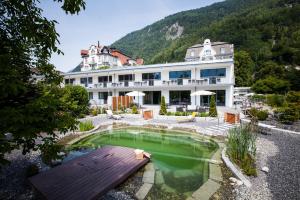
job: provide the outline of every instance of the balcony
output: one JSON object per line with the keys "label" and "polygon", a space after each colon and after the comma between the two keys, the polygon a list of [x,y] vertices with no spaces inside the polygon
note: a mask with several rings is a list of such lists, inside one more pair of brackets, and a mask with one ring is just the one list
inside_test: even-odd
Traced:
{"label": "balcony", "polygon": [[211,78],[197,79],[181,79],[167,80],[169,81],[163,80],[157,80],[137,81],[130,81],[118,82],[114,83],[108,82],[99,83],[91,85],[92,84],[90,84],[84,87],[89,88],[107,89],[128,88],[137,88],[158,87],[162,87],[183,86],[204,86],[211,85],[226,84],[230,84],[226,78],[224,77],[209,77]]}

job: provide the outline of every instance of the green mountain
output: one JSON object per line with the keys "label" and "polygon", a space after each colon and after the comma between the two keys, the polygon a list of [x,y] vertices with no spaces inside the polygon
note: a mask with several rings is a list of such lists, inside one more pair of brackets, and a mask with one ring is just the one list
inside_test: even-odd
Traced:
{"label": "green mountain", "polygon": [[[118,48],[135,57],[140,57],[144,58],[146,63],[159,63],[180,61],[184,60],[185,53],[187,48],[195,44],[203,42],[206,37],[214,41],[223,41],[235,44],[235,51],[241,61],[248,60],[250,63],[241,64],[240,69],[237,69],[237,85],[249,85],[268,77],[259,77],[255,74],[262,68],[270,68],[270,65],[285,67],[283,77],[281,73],[279,78],[288,79],[288,75],[299,74],[299,70],[294,67],[300,64],[300,8],[299,0],[229,0],[222,2],[213,4],[209,6],[197,9],[182,12],[171,15],[140,30],[130,33],[111,45]],[[293,81],[289,83],[287,88],[296,90],[300,90],[300,84],[297,77],[292,77]],[[238,81],[245,78],[238,73],[246,73],[248,81]],[[269,71],[265,71],[268,73],[278,75],[277,72]],[[292,66],[288,69],[285,65]]]}

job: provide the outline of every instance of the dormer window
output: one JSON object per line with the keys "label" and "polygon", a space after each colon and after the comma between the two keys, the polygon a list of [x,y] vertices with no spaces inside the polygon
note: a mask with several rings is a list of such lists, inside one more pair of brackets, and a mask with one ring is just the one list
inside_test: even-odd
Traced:
{"label": "dormer window", "polygon": [[208,56],[211,55],[211,50],[205,50],[204,55]]}
{"label": "dormer window", "polygon": [[191,52],[191,57],[194,57],[194,51]]}
{"label": "dormer window", "polygon": [[91,51],[91,55],[95,55],[95,51],[94,49]]}
{"label": "dormer window", "polygon": [[223,54],[225,54],[225,48],[223,47],[220,48],[220,53]]}

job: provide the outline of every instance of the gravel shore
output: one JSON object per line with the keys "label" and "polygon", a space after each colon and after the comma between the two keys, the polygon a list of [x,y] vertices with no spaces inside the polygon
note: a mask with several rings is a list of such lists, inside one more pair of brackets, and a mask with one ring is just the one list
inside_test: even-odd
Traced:
{"label": "gravel shore", "polygon": [[[252,185],[251,189],[244,186],[241,186],[235,190],[237,200],[299,200],[300,198],[300,135],[284,133],[271,133],[271,135],[258,135],[256,144],[257,146],[257,166],[258,176],[250,178]],[[267,173],[261,171],[261,168],[266,166],[271,170]]]}

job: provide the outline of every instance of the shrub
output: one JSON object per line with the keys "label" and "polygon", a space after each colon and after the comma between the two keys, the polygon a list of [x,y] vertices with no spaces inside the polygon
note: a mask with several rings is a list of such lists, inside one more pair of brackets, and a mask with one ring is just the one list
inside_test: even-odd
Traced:
{"label": "shrub", "polygon": [[177,111],[176,113],[175,111],[175,116],[182,116],[182,112]]}
{"label": "shrub", "polygon": [[280,107],[284,105],[285,101],[285,97],[283,95],[273,94],[269,94],[271,95],[267,95],[267,103],[269,106],[276,107]]}
{"label": "shrub", "polygon": [[175,114],[171,112],[167,112],[166,116],[167,114],[167,116],[171,116]]}
{"label": "shrub", "polygon": [[165,101],[165,97],[163,96],[162,95],[160,109],[159,114],[162,115],[166,115],[167,114],[167,110]]}
{"label": "shrub", "polygon": [[95,108],[91,110],[91,114],[94,116],[97,116],[98,114],[98,110]]}
{"label": "shrub", "polygon": [[61,152],[63,148],[63,146],[59,144],[53,144],[46,142],[45,143],[41,145],[41,157],[43,162],[48,165],[51,165],[52,161],[53,160],[60,159],[63,157],[60,155],[58,155],[58,152]]}
{"label": "shrub", "polygon": [[208,117],[209,115],[209,113],[203,112],[201,113],[199,113],[198,116],[201,117]]}
{"label": "shrub", "polygon": [[260,102],[264,102],[266,100],[266,96],[265,95],[261,95],[255,94],[251,97],[251,100]]}
{"label": "shrub", "polygon": [[256,176],[255,160],[254,159],[256,152],[256,147],[255,143],[256,139],[256,135],[250,132],[250,127],[246,126],[248,127],[240,127],[232,129],[229,132],[227,145],[228,149],[228,153],[231,159],[239,166],[243,169],[244,173],[248,175],[252,175]]}
{"label": "shrub", "polygon": [[215,99],[215,96],[213,95],[210,100],[210,102],[209,115],[212,117],[217,117],[217,111]]}
{"label": "shrub", "polygon": [[249,111],[250,116],[257,118],[257,120],[258,120],[262,121],[267,119],[268,115],[268,112],[265,110],[258,110],[255,108],[251,108]]}
{"label": "shrub", "polygon": [[132,114],[138,114],[137,106],[135,104],[132,108]]}
{"label": "shrub", "polygon": [[280,122],[286,124],[291,124],[299,119],[299,111],[298,107],[294,106],[290,104],[289,106],[285,107],[278,108],[276,111],[276,113]]}
{"label": "shrub", "polygon": [[289,91],[287,94],[286,98],[287,102],[291,103],[295,103],[300,104],[300,91]]}
{"label": "shrub", "polygon": [[37,165],[33,164],[29,165],[26,169],[26,177],[30,177],[39,173],[39,169]]}
{"label": "shrub", "polygon": [[88,131],[94,128],[93,122],[89,120],[88,120],[84,122],[80,122],[79,125],[79,130],[82,131]]}
{"label": "shrub", "polygon": [[267,119],[268,117],[268,112],[265,110],[260,110],[262,111],[258,111],[257,114],[257,119],[261,121],[263,121]]}

